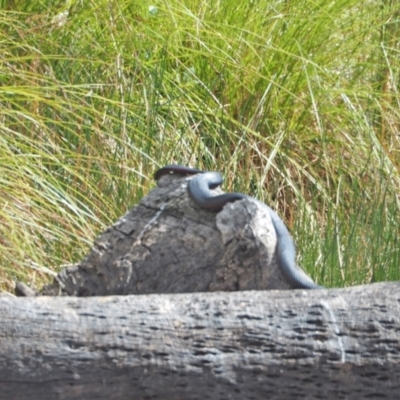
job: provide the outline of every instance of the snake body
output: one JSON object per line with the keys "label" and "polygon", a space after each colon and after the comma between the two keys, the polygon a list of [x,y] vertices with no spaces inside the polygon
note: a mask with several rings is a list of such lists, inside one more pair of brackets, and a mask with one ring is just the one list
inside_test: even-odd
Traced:
{"label": "snake body", "polygon": [[323,287],[315,284],[309,276],[295,264],[295,246],[292,238],[281,218],[268,206],[242,193],[227,193],[215,196],[212,190],[221,185],[223,181],[222,175],[217,172],[206,172],[180,165],[170,164],[158,170],[155,175],[156,181],[166,174],[175,173],[185,175],[190,175],[199,174],[188,182],[188,193],[192,200],[201,208],[212,211],[219,211],[229,202],[239,201],[245,199],[251,199],[256,202],[267,208],[277,235],[277,257],[280,268],[284,276],[293,288],[300,289],[319,289]]}

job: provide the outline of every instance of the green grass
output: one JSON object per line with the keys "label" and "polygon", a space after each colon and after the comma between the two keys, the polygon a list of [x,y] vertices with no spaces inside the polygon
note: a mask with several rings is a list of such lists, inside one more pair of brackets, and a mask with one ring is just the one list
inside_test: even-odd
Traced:
{"label": "green grass", "polygon": [[130,208],[153,187],[152,173],[161,165],[174,162],[224,172],[227,191],[241,191],[255,196],[274,207],[290,227],[298,246],[299,262],[319,283],[331,287],[400,279],[399,209],[400,179],[399,92],[400,60],[399,47],[400,21],[398,11],[391,2],[328,1],[324,0],[288,2],[277,1],[223,2],[169,0],[134,2],[125,0],[81,2],[71,0],[54,6],[52,1],[30,2],[16,0],[0,2],[0,218],[0,289],[12,290],[15,278],[39,286],[52,277],[46,268],[58,271],[60,266],[80,261],[97,235]]}

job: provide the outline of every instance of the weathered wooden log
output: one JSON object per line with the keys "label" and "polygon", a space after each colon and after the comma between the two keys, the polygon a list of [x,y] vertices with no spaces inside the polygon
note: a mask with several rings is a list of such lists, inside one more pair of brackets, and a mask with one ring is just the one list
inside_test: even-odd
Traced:
{"label": "weathered wooden log", "polygon": [[344,289],[280,291],[255,291],[96,297],[24,297],[0,296],[0,400],[52,399],[172,399],[176,400],[207,399],[321,399],[398,398],[400,391],[400,283],[381,283]]}
{"label": "weathered wooden log", "polygon": [[202,210],[189,199],[186,187],[189,177],[172,175],[163,177],[158,181],[158,186],[142,199],[140,203],[99,236],[90,252],[80,264],[66,269],[61,272],[54,283],[43,290],[42,295],[54,295],[63,294],[81,296],[143,294],[156,293],[185,293],[189,292],[279,289],[289,289],[290,285],[283,276],[279,268],[276,256],[276,234],[268,210],[255,201],[247,200],[229,204],[219,213]]}
{"label": "weathered wooden log", "polygon": [[[157,188],[98,238],[92,250],[81,263],[60,273],[55,283],[44,289],[41,293],[81,296],[103,296],[113,294],[146,294],[141,296],[77,297],[37,297],[15,298],[10,295],[0,296],[0,399],[186,399],[266,399],[396,397],[399,389],[400,362],[399,283],[388,283],[344,289],[308,291],[245,291],[230,293],[216,292],[256,289],[290,289],[281,273],[275,255],[276,235],[267,210],[250,200],[230,204],[217,214],[199,210],[186,196],[186,177],[166,176],[161,179]],[[33,291],[21,284],[16,287],[19,294],[29,296]]]}

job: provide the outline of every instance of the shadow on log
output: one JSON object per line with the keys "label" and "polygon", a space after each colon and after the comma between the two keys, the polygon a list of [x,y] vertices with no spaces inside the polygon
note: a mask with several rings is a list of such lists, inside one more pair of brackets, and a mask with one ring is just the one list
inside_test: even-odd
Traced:
{"label": "shadow on log", "polygon": [[73,400],[78,399],[178,399],[183,400],[202,399],[229,400],[264,399],[321,399],[398,398],[400,386],[400,283],[382,283],[345,289],[306,291],[250,291],[226,293],[202,293],[96,297],[40,297],[18,298],[7,295],[0,296],[0,400],[51,399]]}

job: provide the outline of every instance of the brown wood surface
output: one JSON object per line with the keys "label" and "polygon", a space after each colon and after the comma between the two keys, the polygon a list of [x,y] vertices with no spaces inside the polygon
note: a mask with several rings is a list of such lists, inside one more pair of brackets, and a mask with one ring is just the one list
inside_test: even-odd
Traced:
{"label": "brown wood surface", "polygon": [[255,291],[96,297],[24,297],[0,296],[0,399],[138,399],[325,399],[398,398],[400,391],[400,283],[381,283],[344,289],[277,291]]}
{"label": "brown wood surface", "polygon": [[80,264],[65,269],[58,276],[54,284],[47,287],[41,293],[45,295],[55,295],[62,294],[82,296],[163,293],[181,293],[205,291],[222,291],[274,289],[287,289],[291,287],[280,273],[275,254],[276,235],[267,209],[256,202],[247,200],[229,204],[219,213],[202,210],[188,197],[186,188],[188,177],[175,175],[162,177],[155,188],[112,226],[99,236],[90,252]]}

